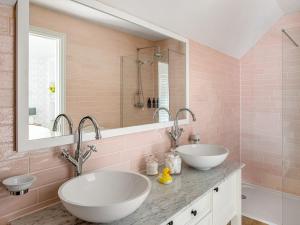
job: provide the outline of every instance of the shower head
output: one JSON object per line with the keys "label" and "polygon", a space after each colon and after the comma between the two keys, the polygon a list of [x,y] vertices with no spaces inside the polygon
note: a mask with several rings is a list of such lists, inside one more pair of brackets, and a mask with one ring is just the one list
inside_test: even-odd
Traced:
{"label": "shower head", "polygon": [[159,59],[163,57],[162,53],[160,51],[156,51],[155,53],[154,51],[154,57]]}
{"label": "shower head", "polygon": [[145,63],[145,62],[141,60],[138,59],[136,62],[140,65],[146,64]]}
{"label": "shower head", "polygon": [[158,59],[160,59],[164,56],[163,55],[159,46],[158,45],[155,49],[154,53],[154,57]]}
{"label": "shower head", "polygon": [[136,61],[139,66],[141,66],[145,64],[149,64],[152,65],[153,64],[153,60],[147,60],[141,61],[143,60],[138,60]]}
{"label": "shower head", "polygon": [[161,59],[163,56],[163,54],[161,52],[160,46],[146,46],[148,47],[137,48],[138,53],[141,49],[142,50],[152,48],[154,49],[154,52],[153,57],[157,59]]}

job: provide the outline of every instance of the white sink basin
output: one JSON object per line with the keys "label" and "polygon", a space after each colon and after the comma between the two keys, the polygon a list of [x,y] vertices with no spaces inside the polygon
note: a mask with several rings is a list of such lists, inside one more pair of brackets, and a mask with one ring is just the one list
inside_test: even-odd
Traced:
{"label": "white sink basin", "polygon": [[148,195],[151,189],[151,181],[146,177],[138,173],[104,170],[106,171],[99,171],[79,176],[64,183],[58,190],[58,195],[66,209],[75,216],[83,220],[96,223],[108,223],[126,217],[140,207]]}
{"label": "white sink basin", "polygon": [[227,157],[229,153],[229,150],[221,146],[216,145],[202,144],[193,144],[191,145],[187,145],[179,146],[176,150],[178,153],[182,158],[184,162],[190,166],[200,170],[208,170],[221,164]]}

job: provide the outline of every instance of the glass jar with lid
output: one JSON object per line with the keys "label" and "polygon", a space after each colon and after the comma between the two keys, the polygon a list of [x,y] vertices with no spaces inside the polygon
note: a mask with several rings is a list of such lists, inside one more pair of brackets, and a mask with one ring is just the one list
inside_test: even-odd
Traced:
{"label": "glass jar with lid", "polygon": [[165,159],[165,167],[168,167],[170,169],[170,173],[173,174],[180,174],[181,172],[181,166],[182,162],[181,158],[178,154],[174,149],[171,149],[171,151],[167,153],[166,152]]}
{"label": "glass jar with lid", "polygon": [[159,174],[158,173],[158,161],[153,155],[150,155],[146,156],[146,174],[151,176]]}

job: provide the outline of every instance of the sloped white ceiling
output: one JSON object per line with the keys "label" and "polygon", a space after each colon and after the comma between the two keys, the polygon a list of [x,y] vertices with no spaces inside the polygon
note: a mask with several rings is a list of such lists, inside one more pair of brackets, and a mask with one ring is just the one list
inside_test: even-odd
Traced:
{"label": "sloped white ceiling", "polygon": [[277,0],[278,3],[281,9],[286,13],[288,13],[300,10],[300,0]]}
{"label": "sloped white ceiling", "polygon": [[[279,6],[276,0],[184,0],[150,0],[97,0],[106,4],[148,21],[177,33],[181,35],[211,47],[236,58],[243,56],[269,28],[273,24],[283,15],[283,11]],[[290,0],[281,0],[285,2]]]}
{"label": "sloped white ceiling", "polygon": [[14,5],[16,2],[16,0],[0,0],[0,4],[9,5]]}

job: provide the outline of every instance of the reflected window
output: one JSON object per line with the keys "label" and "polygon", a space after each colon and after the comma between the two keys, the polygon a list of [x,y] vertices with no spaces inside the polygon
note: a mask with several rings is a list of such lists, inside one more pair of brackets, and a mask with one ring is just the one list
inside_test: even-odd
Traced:
{"label": "reflected window", "polygon": [[[31,28],[29,35],[29,139],[37,139],[51,136],[51,132],[54,119],[59,113],[64,112],[64,99],[63,86],[64,82],[63,59],[64,39],[63,35],[51,31],[35,28]],[[63,129],[61,126],[59,130]]]}
{"label": "reflected window", "polygon": [[[158,71],[159,89],[159,107],[164,107],[168,109],[169,111],[169,86],[168,67],[168,63],[158,62]],[[167,122],[169,121],[169,117],[168,113],[162,110],[160,110],[159,113],[159,122]]]}

